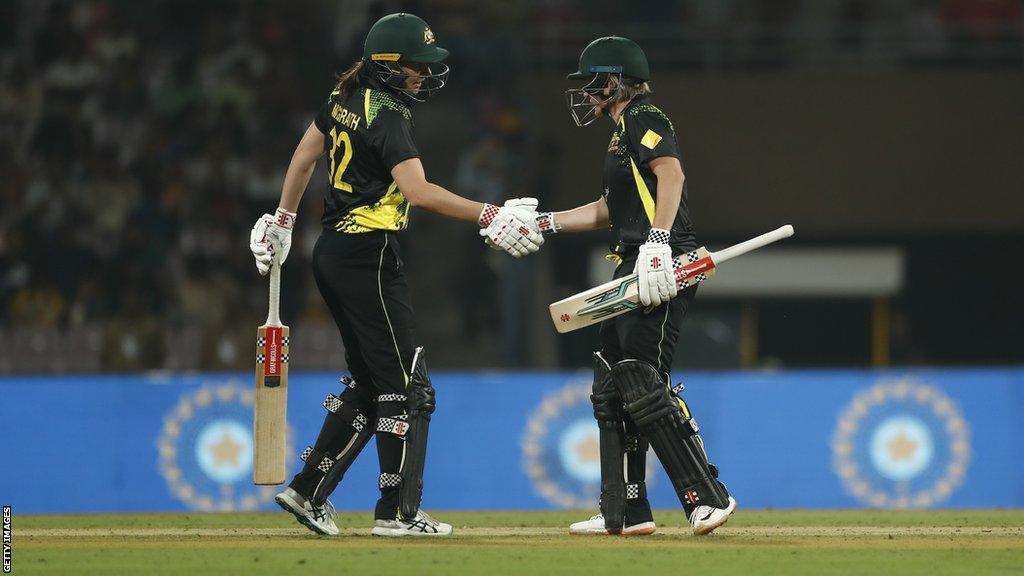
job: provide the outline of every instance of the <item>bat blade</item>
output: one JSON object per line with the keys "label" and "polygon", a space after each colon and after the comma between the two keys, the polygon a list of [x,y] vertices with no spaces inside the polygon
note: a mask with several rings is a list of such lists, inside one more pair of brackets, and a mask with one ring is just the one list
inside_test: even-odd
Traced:
{"label": "bat blade", "polygon": [[[635,273],[617,279],[551,304],[549,310],[553,324],[560,334],[583,328],[641,307],[639,301],[638,278]],[[795,229],[790,225],[785,225],[775,230],[712,254],[703,247],[673,259],[674,274],[677,286],[682,289],[695,285],[712,277],[718,265],[727,260],[793,235]]]}
{"label": "bat blade", "polygon": [[256,343],[256,367],[255,374],[256,388],[254,406],[254,430],[253,483],[259,485],[277,485],[285,482],[286,466],[287,396],[288,380],[288,355],[290,339],[289,326],[265,326],[258,327]]}
{"label": "bat blade", "polygon": [[[642,307],[639,301],[638,276],[633,273],[554,303],[549,306],[550,315],[557,331],[563,333],[573,331]],[[677,286],[684,288],[694,285],[714,275],[715,264],[706,249],[702,247],[685,255],[678,256],[672,260]]]}

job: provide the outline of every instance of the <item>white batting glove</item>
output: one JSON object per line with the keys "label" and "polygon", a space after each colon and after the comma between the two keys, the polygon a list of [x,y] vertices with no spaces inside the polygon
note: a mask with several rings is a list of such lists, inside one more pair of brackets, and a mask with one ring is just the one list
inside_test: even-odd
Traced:
{"label": "white batting glove", "polygon": [[538,214],[536,209],[539,201],[535,198],[525,197],[523,198],[516,198],[506,201],[501,210],[509,212],[535,232],[540,233],[541,231],[536,220]]}
{"label": "white batting glove", "polygon": [[485,239],[487,245],[496,250],[503,250],[516,257],[536,252],[544,242],[540,227],[536,210],[538,203],[536,198],[518,198],[507,200],[501,208],[487,203],[480,214],[479,223],[483,229],[479,232]]}
{"label": "white batting glove", "polygon": [[503,250],[516,258],[538,251],[545,240],[541,234],[531,229],[528,225],[508,211],[501,211],[486,228],[480,229],[480,235],[485,237],[487,242],[493,247]]}
{"label": "white batting glove", "polygon": [[266,275],[269,271],[272,264],[274,246],[280,246],[279,265],[284,263],[289,253],[291,245],[292,233],[297,214],[279,207],[274,215],[265,214],[259,218],[253,227],[250,236],[250,248],[256,261],[256,266],[261,275]]}
{"label": "white batting glove", "polygon": [[671,248],[668,243],[670,238],[670,231],[662,229],[652,228],[649,233],[647,242],[640,246],[636,264],[635,271],[638,275],[638,285],[640,302],[645,306],[657,306],[676,296],[678,291],[673,274]]}
{"label": "white batting glove", "polygon": [[534,231],[545,235],[559,232],[561,229],[561,225],[557,223],[553,212],[538,212],[536,209],[538,205],[538,201],[536,198],[525,197],[507,200],[502,208],[510,211],[520,220],[525,223]]}

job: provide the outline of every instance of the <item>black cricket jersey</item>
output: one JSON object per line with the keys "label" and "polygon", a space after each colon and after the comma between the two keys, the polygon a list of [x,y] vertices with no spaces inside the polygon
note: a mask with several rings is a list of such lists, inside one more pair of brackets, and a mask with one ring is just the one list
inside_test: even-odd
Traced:
{"label": "black cricket jersey", "polygon": [[409,203],[392,179],[391,169],[402,161],[419,156],[412,134],[412,116],[408,107],[389,93],[360,86],[343,101],[336,89],[321,108],[314,121],[315,125],[325,136],[324,148],[328,161],[328,184],[324,199],[323,228],[345,233],[362,233],[376,230],[397,231],[405,229],[408,224]]}
{"label": "black cricket jersey", "polygon": [[[604,194],[609,210],[610,226],[613,236],[612,252],[622,257],[634,256],[639,246],[645,242],[654,219],[657,195],[657,178],[648,164],[652,159],[664,156],[680,158],[673,125],[666,115],[642,96],[633,99],[624,109],[609,144],[604,167]],[[677,214],[671,229],[670,243],[675,253],[696,249],[696,240],[688,212],[685,180]]]}

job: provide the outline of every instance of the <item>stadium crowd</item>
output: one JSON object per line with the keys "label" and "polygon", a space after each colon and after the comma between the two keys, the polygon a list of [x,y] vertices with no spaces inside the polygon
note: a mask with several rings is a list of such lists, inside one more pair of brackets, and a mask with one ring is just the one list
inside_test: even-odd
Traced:
{"label": "stadium crowd", "polygon": [[[413,3],[288,0],[207,2],[198,0],[132,2],[126,0],[10,1],[0,8],[0,270],[0,327],[8,330],[100,328],[99,349],[104,370],[164,368],[174,335],[191,326],[209,346],[195,367],[221,368],[248,366],[248,356],[216,344],[227,334],[243,334],[238,342],[247,342],[264,299],[245,242],[256,215],[274,208],[291,148],[331,85],[330,73],[356,57],[365,27],[379,15],[400,8],[429,14],[453,54],[453,65],[471,104],[462,110],[474,128],[465,151],[456,151],[450,178],[464,194],[492,202],[534,190],[515,185],[513,174],[540,174],[532,161],[512,86],[526,56],[507,49],[529,27],[558,29],[579,20],[625,19],[643,25],[660,9],[690,23],[711,22],[732,11],[775,26],[794,21],[800,1],[641,1],[636,11],[573,0],[553,2],[472,2],[468,0],[425,0]],[[919,37],[939,43],[922,54],[950,62],[1020,63],[1021,2],[1006,0],[910,2],[906,21]],[[445,299],[475,296],[515,306],[526,287],[495,281],[517,264],[487,264],[490,255],[478,242],[466,242],[456,258],[490,272]],[[833,38],[845,49],[857,49],[876,2],[843,1]],[[289,318],[314,319],[324,314],[302,267],[296,264],[286,306]],[[505,323],[504,347],[496,346],[479,361],[494,365],[522,360],[521,327]],[[466,311],[458,326],[467,342],[487,334],[492,305]],[[317,230],[317,175],[302,218],[307,246]]]}

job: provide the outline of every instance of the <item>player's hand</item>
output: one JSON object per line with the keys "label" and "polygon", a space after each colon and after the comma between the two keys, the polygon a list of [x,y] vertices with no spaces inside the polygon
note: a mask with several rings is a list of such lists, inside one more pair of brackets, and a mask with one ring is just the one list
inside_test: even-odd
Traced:
{"label": "player's hand", "polygon": [[645,306],[657,306],[676,296],[678,291],[673,274],[671,248],[668,243],[671,234],[668,230],[651,228],[647,242],[640,246],[635,271],[638,275],[638,285],[640,302]]}
{"label": "player's hand", "polygon": [[486,242],[494,248],[503,250],[517,258],[538,251],[544,241],[543,236],[517,217],[510,211],[501,209],[487,227],[480,230],[480,235],[484,237]]}
{"label": "player's hand", "polygon": [[[481,236],[484,236],[486,244],[495,250],[504,250],[516,257],[539,250],[544,241],[537,211],[538,199],[526,197],[507,200],[502,207],[486,204],[478,222],[486,230],[481,230]],[[509,228],[508,232],[519,226],[511,226],[510,215],[519,223],[526,226],[531,232],[530,234],[518,233],[518,241],[507,237],[505,244],[512,243],[512,249],[506,247],[497,241],[496,236],[502,233],[496,227],[492,227],[495,221],[500,221]],[[522,250],[524,243],[527,250],[524,254]],[[524,236],[528,236],[530,240],[525,240]]]}
{"label": "player's hand", "polygon": [[250,248],[256,261],[256,266],[261,275],[265,275],[269,272],[273,258],[274,246],[278,246],[280,250],[278,264],[283,264],[287,258],[291,246],[292,232],[296,218],[296,214],[279,207],[274,215],[265,214],[259,218],[253,227],[250,236]]}
{"label": "player's hand", "polygon": [[508,199],[500,210],[510,212],[517,218],[535,232],[542,233],[537,222],[538,211],[537,213],[538,200],[535,198],[526,197],[520,198]]}

